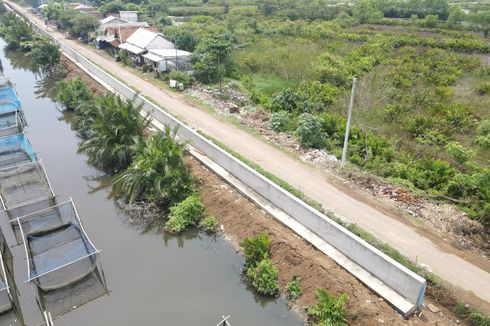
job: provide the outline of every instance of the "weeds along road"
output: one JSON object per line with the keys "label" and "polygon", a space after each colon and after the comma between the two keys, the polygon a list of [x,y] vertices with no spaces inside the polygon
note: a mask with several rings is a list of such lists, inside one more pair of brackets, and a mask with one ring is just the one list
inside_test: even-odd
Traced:
{"label": "weeds along road", "polygon": [[[490,304],[490,273],[462,258],[446,244],[436,238],[429,239],[417,231],[417,227],[402,222],[396,217],[383,212],[389,209],[379,209],[357,199],[360,194],[350,194],[338,188],[328,181],[326,175],[318,168],[313,167],[291,157],[263,141],[236,127],[220,120],[208,112],[186,102],[181,98],[167,93],[151,83],[123,68],[117,63],[87,46],[83,45],[50,27],[48,31],[57,39],[64,42],[84,56],[144,95],[154,100],[163,108],[189,125],[216,139],[300,190],[308,197],[320,203],[327,209],[370,232],[379,239],[390,244],[411,259],[427,266],[437,275],[446,281],[463,289],[469,291]],[[4,1],[32,19],[45,28],[43,22],[26,10],[8,1]]]}

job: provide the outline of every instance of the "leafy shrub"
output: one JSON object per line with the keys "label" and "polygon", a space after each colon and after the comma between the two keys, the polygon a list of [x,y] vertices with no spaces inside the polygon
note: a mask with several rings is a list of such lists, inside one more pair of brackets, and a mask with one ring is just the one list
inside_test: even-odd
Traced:
{"label": "leafy shrub", "polygon": [[33,58],[34,62],[45,70],[59,63],[61,57],[61,53],[58,46],[45,37],[43,36],[36,35],[33,41],[25,42],[21,44],[24,49],[28,52],[27,55]]}
{"label": "leafy shrub", "polygon": [[438,160],[434,160],[428,159],[417,163],[408,170],[408,179],[413,182],[416,187],[423,190],[431,190],[429,189],[442,190],[448,183],[448,182],[453,175],[454,171],[449,165],[446,161]]}
{"label": "leafy shrub", "polygon": [[324,138],[323,134],[321,130],[321,125],[322,121],[317,117],[308,113],[303,113],[298,120],[298,125],[296,130],[296,134],[300,142],[304,146],[309,147],[320,148],[324,142]]}
{"label": "leafy shrub", "polygon": [[352,75],[348,66],[342,59],[330,53],[322,54],[316,64],[316,70],[319,77],[320,81],[325,83],[329,83],[333,85],[342,87],[347,85],[351,79]]}
{"label": "leafy shrub", "polygon": [[181,71],[174,70],[169,73],[168,78],[171,79],[177,80],[177,81],[182,83],[183,84],[187,87],[187,86],[191,85],[193,80],[191,75]]}
{"label": "leafy shrub", "polygon": [[490,77],[490,66],[487,66],[480,68],[479,72],[478,70],[478,75],[481,77]]}
{"label": "leafy shrub", "polygon": [[277,94],[273,97],[271,102],[270,107],[272,111],[280,111],[295,112],[298,107],[300,101],[300,97],[292,90],[289,88]]}
{"label": "leafy shrub", "polygon": [[458,173],[451,180],[448,185],[446,193],[449,197],[457,199],[461,198],[465,198],[477,195],[478,189],[478,185],[475,177],[466,174]]}
{"label": "leafy shrub", "polygon": [[150,138],[137,144],[136,145],[136,154],[131,164],[126,170],[119,174],[114,183],[114,190],[125,195],[129,202],[142,201],[150,201],[167,207],[183,200],[193,192],[194,186],[194,180],[189,169],[185,164],[183,160],[185,144],[181,143],[176,140],[176,133],[171,131],[167,125],[164,132],[157,133]]}
{"label": "leafy shrub", "polygon": [[288,128],[290,121],[290,115],[288,112],[284,111],[280,111],[273,113],[269,122],[268,125],[269,128],[275,131],[280,131],[284,132],[288,130]]}
{"label": "leafy shrub", "polygon": [[201,225],[204,230],[205,231],[209,233],[215,233],[218,227],[218,220],[213,216],[208,216],[204,218],[201,224]]}
{"label": "leafy shrub", "polygon": [[473,152],[465,148],[464,146],[457,142],[449,142],[445,147],[445,149],[449,156],[455,161],[459,164],[463,165],[464,164],[472,157],[473,153]]}
{"label": "leafy shrub", "polygon": [[251,266],[247,269],[246,274],[247,278],[250,283],[259,293],[264,295],[273,296],[277,294],[279,289],[278,278],[278,269],[270,259],[267,257],[261,260],[256,266]]}
{"label": "leafy shrub", "polygon": [[165,224],[165,229],[169,232],[176,233],[180,233],[187,229],[189,226],[198,224],[205,212],[205,208],[199,197],[195,195],[191,195],[181,202],[171,207],[170,210],[169,218]]}
{"label": "leafy shrub", "polygon": [[292,301],[295,301],[304,294],[300,284],[301,279],[294,276],[293,280],[287,283],[285,288],[288,294],[288,299]]}
{"label": "leafy shrub", "polygon": [[468,307],[465,302],[459,300],[454,308],[454,313],[460,318],[466,318],[470,313],[470,311]]}
{"label": "leafy shrub", "polygon": [[271,240],[268,234],[264,233],[265,234],[257,235],[257,236],[244,239],[240,245],[242,248],[245,259],[245,267],[254,266],[269,255],[269,249],[271,242]]}
{"label": "leafy shrub", "polygon": [[118,60],[124,64],[125,65],[130,66],[132,63],[131,58],[129,54],[126,50],[120,49],[118,53]]}
{"label": "leafy shrub", "polygon": [[74,111],[77,106],[82,102],[89,101],[93,98],[92,93],[85,82],[79,77],[76,77],[68,81],[60,81],[58,84],[58,92],[55,100],[59,102],[64,106],[67,111]]}
{"label": "leafy shrub", "polygon": [[490,82],[486,81],[485,81],[476,85],[475,90],[481,95],[489,94],[490,92]]}
{"label": "leafy shrub", "polygon": [[308,310],[308,315],[316,326],[347,326],[347,313],[345,309],[345,304],[348,300],[348,297],[345,293],[336,298],[333,294],[321,289],[317,289],[317,303],[311,306]]}
{"label": "leafy shrub", "polygon": [[471,325],[476,326],[490,326],[490,317],[488,316],[486,316],[479,312],[475,311],[473,311],[470,315],[470,319]]}
{"label": "leafy shrub", "polygon": [[476,143],[482,148],[486,149],[490,149],[490,119],[485,119],[478,125],[477,130],[477,136],[475,140]]}
{"label": "leafy shrub", "polygon": [[79,150],[88,155],[88,163],[100,169],[112,174],[117,173],[127,168],[131,163],[135,154],[135,150],[134,146],[143,139],[145,129],[149,126],[150,120],[148,116],[144,117],[140,115],[142,104],[136,105],[135,100],[124,100],[120,97],[113,94],[108,94],[103,96],[99,96],[93,101],[87,102],[84,106],[84,110],[76,110],[74,114],[83,116],[85,109],[89,114],[89,123],[82,129],[86,130],[88,137],[82,140]]}

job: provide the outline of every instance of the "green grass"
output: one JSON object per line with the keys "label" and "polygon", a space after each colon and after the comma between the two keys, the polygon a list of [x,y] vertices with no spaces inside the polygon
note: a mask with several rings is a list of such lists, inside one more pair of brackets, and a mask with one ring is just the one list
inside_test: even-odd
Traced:
{"label": "green grass", "polygon": [[248,90],[252,93],[263,94],[267,96],[271,96],[285,89],[293,86],[293,83],[288,81],[283,78],[273,74],[265,74],[257,73],[250,76],[250,81],[246,83]]}

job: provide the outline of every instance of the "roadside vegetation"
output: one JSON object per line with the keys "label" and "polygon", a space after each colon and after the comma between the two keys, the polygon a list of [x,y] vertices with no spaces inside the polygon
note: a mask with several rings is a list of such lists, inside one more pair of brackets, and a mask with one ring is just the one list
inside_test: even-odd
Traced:
{"label": "roadside vegetation", "polygon": [[71,36],[87,40],[94,36],[97,28],[99,24],[99,20],[95,17],[89,14],[84,13],[71,8],[62,2],[51,2],[49,5],[42,9],[42,13],[48,22],[54,23],[59,29],[67,31]]}

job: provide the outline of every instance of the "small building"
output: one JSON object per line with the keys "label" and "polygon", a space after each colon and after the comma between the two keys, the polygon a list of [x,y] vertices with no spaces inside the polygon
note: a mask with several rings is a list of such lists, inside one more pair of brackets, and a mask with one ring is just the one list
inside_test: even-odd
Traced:
{"label": "small building", "polygon": [[98,19],[100,19],[104,16],[96,8],[92,6],[79,3],[71,3],[68,5],[72,7],[71,8],[81,13],[84,13],[92,16]]}
{"label": "small building", "polygon": [[176,70],[188,72],[192,72],[191,57],[192,53],[186,51],[175,49],[151,49],[147,53],[143,55],[144,61],[146,65],[151,67],[152,70],[158,73],[166,72]]}
{"label": "small building", "polygon": [[96,46],[101,49],[109,49],[115,54],[119,49],[119,45],[127,40],[137,29],[142,28],[146,29],[152,32],[158,32],[157,28],[151,27],[146,23],[129,23],[121,25],[113,26],[115,25],[110,25],[105,29],[104,34],[97,37],[96,42]]}
{"label": "small building", "polygon": [[100,24],[98,28],[98,31],[101,32],[105,32],[105,31],[109,26],[113,26],[118,25],[127,24],[128,22],[117,17],[113,16],[109,16],[105,18],[100,20]]}
{"label": "small building", "polygon": [[119,13],[120,19],[121,19],[130,23],[134,23],[138,22],[138,11],[120,11]]}
{"label": "small building", "polygon": [[143,61],[142,55],[146,53],[150,50],[159,49],[174,49],[175,47],[173,43],[164,38],[163,34],[150,31],[142,28],[138,28],[126,41],[119,46],[119,48],[127,51],[131,56],[135,65],[141,65]]}

